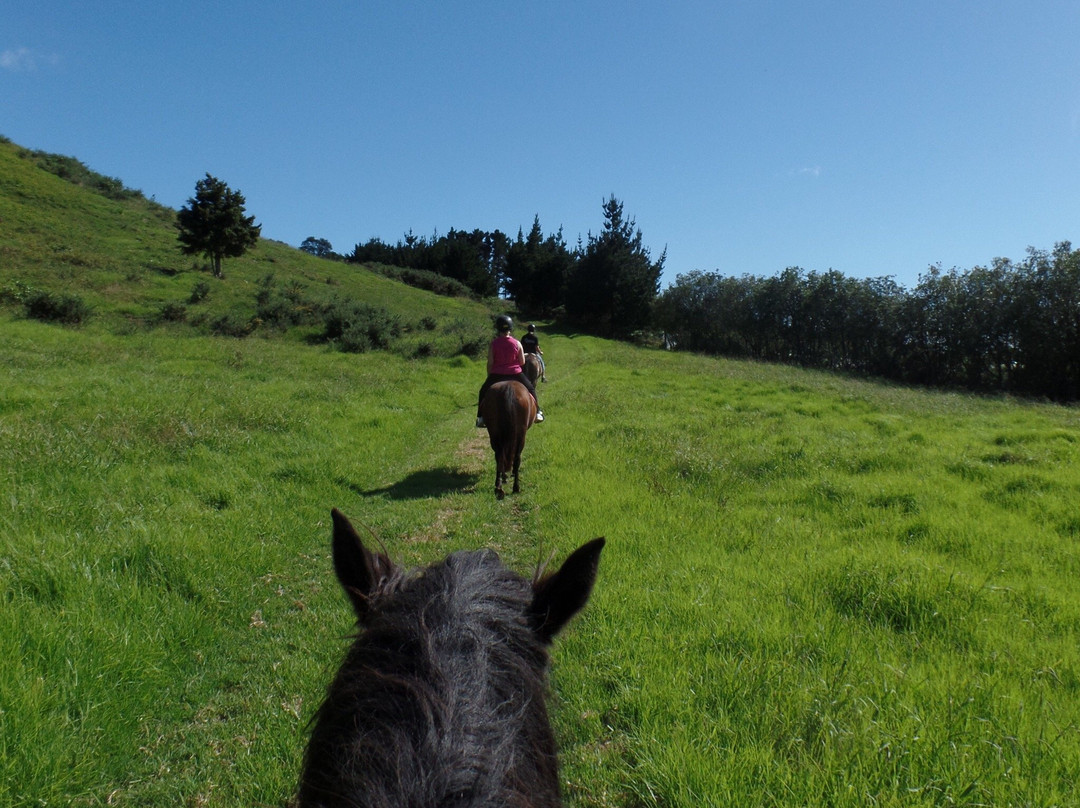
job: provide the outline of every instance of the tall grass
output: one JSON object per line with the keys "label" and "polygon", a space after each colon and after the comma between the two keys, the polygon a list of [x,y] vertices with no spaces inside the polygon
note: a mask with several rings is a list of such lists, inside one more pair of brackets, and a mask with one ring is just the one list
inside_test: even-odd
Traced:
{"label": "tall grass", "polygon": [[588,523],[614,537],[596,610],[597,633],[570,635],[555,675],[589,682],[559,714],[563,733],[576,740],[566,754],[578,804],[931,805],[1068,805],[1080,766],[1077,732],[1077,643],[1077,411],[880,386],[778,368],[631,353],[612,346],[600,362],[590,361],[559,386],[547,439],[538,448],[559,522]]}
{"label": "tall grass", "polygon": [[483,363],[463,357],[419,361],[381,352],[351,355],[289,341],[183,337],[163,330],[122,335],[8,318],[0,323],[6,358],[0,366],[0,646],[0,805],[285,805],[295,782],[309,718],[345,645],[351,618],[330,571],[328,512],[339,506],[406,563],[425,563],[460,547],[493,546],[522,571],[597,534],[609,537],[594,600],[554,648],[554,714],[571,805],[1069,805],[1080,769],[1078,494],[1080,487],[1080,420],[1075,409],[909,390],[784,368],[662,354],[584,337],[545,337],[550,382],[539,389],[548,420],[530,432],[522,470],[523,493],[498,504],[491,494],[493,461],[471,418]]}

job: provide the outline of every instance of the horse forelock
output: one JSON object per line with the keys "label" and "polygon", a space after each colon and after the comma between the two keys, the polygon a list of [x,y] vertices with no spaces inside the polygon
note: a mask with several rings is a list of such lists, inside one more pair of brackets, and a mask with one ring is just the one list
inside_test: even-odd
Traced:
{"label": "horse forelock", "polygon": [[[547,649],[530,627],[527,611],[533,594],[530,583],[505,567],[493,551],[460,552],[421,572],[406,575],[378,597],[315,718],[300,794],[302,804],[422,805],[558,805],[555,747],[544,703]],[[327,794],[349,795],[336,800]]]}

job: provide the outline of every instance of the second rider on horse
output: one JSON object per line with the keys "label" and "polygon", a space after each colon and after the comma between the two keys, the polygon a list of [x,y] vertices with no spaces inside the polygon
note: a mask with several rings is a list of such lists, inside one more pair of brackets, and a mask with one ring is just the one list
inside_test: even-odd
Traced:
{"label": "second rider on horse", "polygon": [[521,343],[512,335],[513,323],[508,315],[500,315],[495,321],[497,335],[492,341],[489,347],[487,362],[487,378],[479,391],[478,410],[476,426],[483,429],[486,425],[479,411],[479,407],[491,385],[500,381],[517,381],[524,385],[537,403],[537,411],[536,422],[542,422],[545,418],[539,407],[535,387],[524,373],[524,353]]}
{"label": "second rider on horse", "polygon": [[539,340],[536,334],[536,326],[533,324],[529,324],[527,330],[527,334],[520,340],[525,354],[535,354],[540,364],[540,382],[546,382],[546,369],[543,357],[543,353],[539,346]]}

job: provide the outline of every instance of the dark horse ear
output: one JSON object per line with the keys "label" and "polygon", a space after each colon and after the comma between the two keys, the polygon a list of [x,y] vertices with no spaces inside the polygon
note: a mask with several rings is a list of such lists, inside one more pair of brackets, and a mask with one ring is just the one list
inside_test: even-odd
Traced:
{"label": "dark horse ear", "polygon": [[391,577],[395,566],[385,554],[371,552],[365,548],[359,535],[347,518],[335,507],[332,511],[333,527],[333,556],[335,571],[338,579],[351,601],[358,618],[362,623],[368,612],[371,596],[383,582]]}
{"label": "dark horse ear", "polygon": [[534,583],[531,616],[534,628],[545,643],[549,643],[565,625],[587,602],[597,575],[600,554],[606,540],[601,537],[586,543],[569,556],[558,571],[542,578]]}

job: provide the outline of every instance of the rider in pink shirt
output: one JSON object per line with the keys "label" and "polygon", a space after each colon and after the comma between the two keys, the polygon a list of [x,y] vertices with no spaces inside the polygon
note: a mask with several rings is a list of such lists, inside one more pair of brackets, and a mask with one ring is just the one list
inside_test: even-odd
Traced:
{"label": "rider in pink shirt", "polygon": [[495,336],[489,347],[488,368],[489,374],[508,375],[516,375],[523,372],[524,359],[523,348],[518,340],[508,332]]}
{"label": "rider in pink shirt", "polygon": [[[487,365],[488,376],[480,390],[478,404],[477,427],[481,428],[485,426],[482,418],[479,414],[479,406],[490,386],[498,381],[513,380],[522,383],[533,397],[537,401],[536,389],[523,372],[524,352],[520,342],[511,335],[513,324],[510,316],[500,315],[496,320],[497,335],[489,346]],[[542,422],[545,418],[537,402],[537,422]]]}

